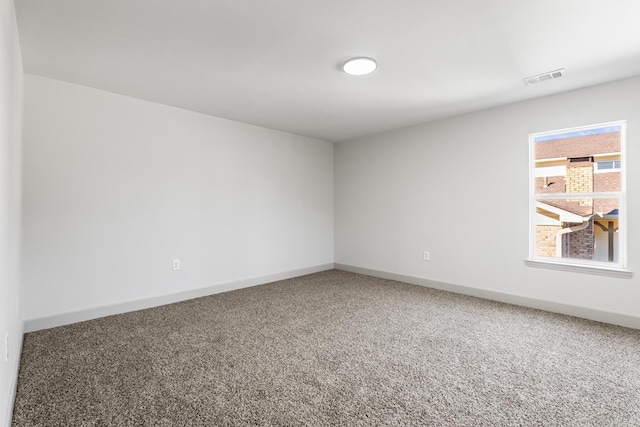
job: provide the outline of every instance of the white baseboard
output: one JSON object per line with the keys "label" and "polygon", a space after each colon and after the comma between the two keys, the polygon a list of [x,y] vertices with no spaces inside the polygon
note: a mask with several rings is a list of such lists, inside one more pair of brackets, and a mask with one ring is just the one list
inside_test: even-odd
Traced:
{"label": "white baseboard", "polygon": [[443,290],[466,295],[563,314],[579,317],[596,321],[633,328],[640,329],[640,317],[540,299],[437,281],[378,270],[337,263],[317,266],[225,283],[167,295],[71,312],[33,319],[27,319],[24,324],[24,332],[31,332],[93,319],[106,316],[144,309],[214,294],[263,284],[328,270],[335,268],[341,270]]}
{"label": "white baseboard", "polygon": [[7,404],[7,413],[4,422],[5,422],[4,426],[9,427],[11,426],[16,393],[17,393],[17,389],[19,372],[21,356],[22,352],[23,340],[25,329],[24,322],[22,322],[20,334],[19,335],[18,350],[16,354],[15,368],[12,373],[12,377],[10,378],[10,382],[11,386],[9,396],[9,400]]}
{"label": "white baseboard", "polygon": [[448,283],[383,271],[342,264],[334,263],[335,269],[413,284],[491,300],[548,311],[631,328],[640,329],[640,317],[586,307],[566,304],[523,296]]}
{"label": "white baseboard", "polygon": [[84,310],[64,313],[38,318],[25,320],[24,332],[31,332],[117,314],[145,309],[196,298],[277,281],[333,269],[333,263],[320,265],[278,273],[231,282],[224,283],[176,293],[110,305],[96,307]]}

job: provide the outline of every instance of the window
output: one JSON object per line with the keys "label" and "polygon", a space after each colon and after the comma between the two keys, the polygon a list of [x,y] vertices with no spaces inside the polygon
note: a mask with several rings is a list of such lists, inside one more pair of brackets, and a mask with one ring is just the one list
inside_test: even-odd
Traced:
{"label": "window", "polygon": [[600,161],[596,162],[595,166],[596,166],[595,172],[598,173],[617,171],[620,171],[621,167],[621,161],[619,160],[611,160],[607,161]]}
{"label": "window", "polygon": [[529,261],[553,265],[557,268],[570,267],[583,271],[626,271],[626,230],[624,153],[625,149],[626,121],[608,123],[530,135],[530,254]]}

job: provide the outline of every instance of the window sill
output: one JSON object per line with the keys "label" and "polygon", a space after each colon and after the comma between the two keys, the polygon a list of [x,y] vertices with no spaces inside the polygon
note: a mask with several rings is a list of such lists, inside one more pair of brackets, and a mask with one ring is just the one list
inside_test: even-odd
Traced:
{"label": "window sill", "polygon": [[580,265],[537,260],[525,260],[525,264],[530,267],[558,270],[581,273],[586,274],[599,275],[611,277],[630,279],[634,275],[631,271],[623,269],[595,266]]}

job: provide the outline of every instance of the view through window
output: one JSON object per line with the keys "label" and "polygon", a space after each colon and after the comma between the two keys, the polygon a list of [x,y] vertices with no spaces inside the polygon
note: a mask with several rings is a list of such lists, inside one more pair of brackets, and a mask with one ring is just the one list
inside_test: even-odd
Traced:
{"label": "view through window", "polygon": [[531,190],[532,220],[530,258],[564,263],[619,267],[625,267],[625,242],[624,209],[625,203],[624,172],[625,121],[596,125],[530,135],[532,167]]}

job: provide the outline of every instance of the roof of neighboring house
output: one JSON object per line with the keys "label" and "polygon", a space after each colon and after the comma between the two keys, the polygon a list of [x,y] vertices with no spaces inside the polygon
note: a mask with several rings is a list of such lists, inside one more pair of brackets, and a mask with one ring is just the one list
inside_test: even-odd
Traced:
{"label": "roof of neighboring house", "polygon": [[548,199],[536,202],[538,207],[560,217],[560,221],[568,223],[578,223],[583,222],[593,215],[603,218],[617,218],[618,212],[617,203],[606,203],[598,205],[599,198],[594,200],[594,206],[581,206],[579,202],[575,201],[559,199]]}
{"label": "roof of neighboring house", "polygon": [[541,202],[542,204],[557,208],[572,214],[584,217],[588,216],[593,214],[593,206],[581,206],[580,202],[571,200],[563,199],[546,199]]}
{"label": "roof of neighboring house", "polygon": [[[582,223],[586,221],[592,215],[582,215],[578,213],[574,213],[548,203],[548,199],[543,202],[537,200],[536,204],[537,210],[539,214],[543,215],[555,221],[558,221],[562,223]],[[549,212],[545,215],[544,211]]]}
{"label": "roof of neighboring house", "polygon": [[536,160],[570,157],[585,157],[599,154],[614,153],[620,152],[620,131],[615,132],[609,132],[590,135],[585,135],[540,141],[535,143],[535,156]]}

